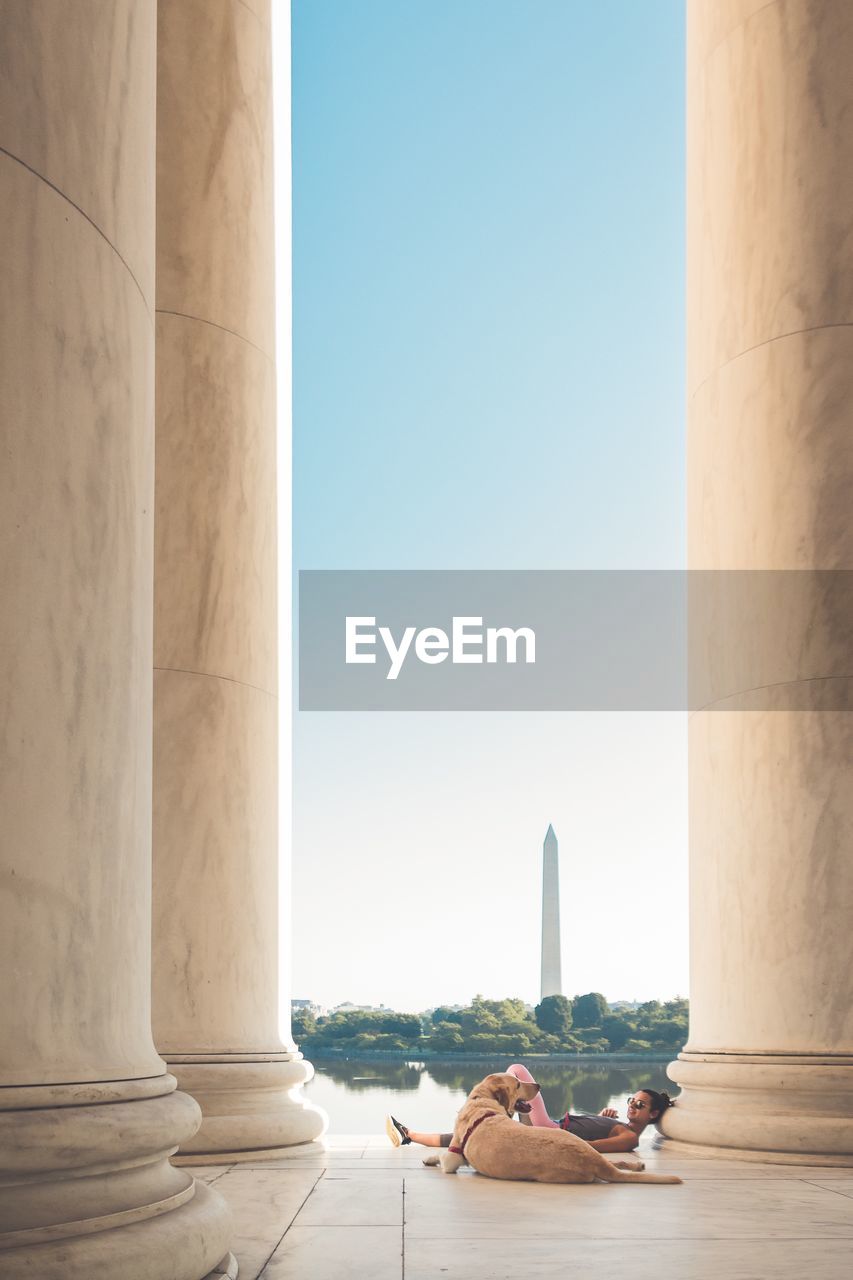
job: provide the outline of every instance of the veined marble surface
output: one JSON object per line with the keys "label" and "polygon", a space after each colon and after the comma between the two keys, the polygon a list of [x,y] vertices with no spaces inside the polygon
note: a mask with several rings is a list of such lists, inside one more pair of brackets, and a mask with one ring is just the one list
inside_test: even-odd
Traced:
{"label": "veined marble surface", "polygon": [[155,166],[155,105],[157,4],[152,0],[115,0],[95,6],[56,5],[52,0],[31,0],[4,8],[4,37],[0,44],[0,145],[64,195],[123,258],[153,310],[154,262],[152,231]]}
{"label": "veined marble surface", "polygon": [[253,4],[201,0],[159,3],[158,17],[157,309],[197,318],[235,333],[273,357],[274,289],[272,246],[273,175],[269,11],[269,0],[253,0]]}
{"label": "veined marble surface", "polygon": [[287,1157],[264,1163],[198,1168],[195,1175],[212,1183],[230,1205],[235,1225],[233,1249],[239,1263],[241,1280],[290,1280],[305,1276],[330,1280],[516,1280],[520,1277],[589,1280],[657,1280],[663,1274],[699,1280],[780,1280],[845,1280],[853,1241],[853,1170],[768,1165],[688,1156],[668,1147],[658,1154],[643,1142],[640,1153],[650,1170],[681,1175],[683,1186],[557,1186],[489,1180],[467,1169],[452,1177],[422,1165],[423,1148],[392,1149],[384,1135],[330,1136],[323,1142],[293,1148]]}
{"label": "veined marble surface", "polygon": [[[695,0],[689,8],[688,71],[688,296],[691,302],[688,341],[688,396],[722,365],[761,344],[802,330],[853,323],[853,235],[848,212],[853,202],[853,168],[849,163],[850,114],[853,109],[853,25],[847,3],[788,0],[731,5]],[[726,12],[747,16],[730,26]]]}
{"label": "veined marble surface", "polygon": [[275,378],[272,362],[250,344],[214,326],[163,313],[157,315],[157,407],[154,668],[187,671],[239,681],[272,694],[276,693],[276,521]]}

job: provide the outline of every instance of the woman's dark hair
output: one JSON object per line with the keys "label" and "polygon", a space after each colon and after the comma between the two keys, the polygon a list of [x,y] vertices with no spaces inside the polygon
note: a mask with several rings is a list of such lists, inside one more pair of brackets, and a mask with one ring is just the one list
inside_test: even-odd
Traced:
{"label": "woman's dark hair", "polygon": [[651,1100],[651,1110],[658,1112],[655,1121],[659,1120],[664,1111],[673,1105],[673,1101],[666,1092],[659,1092],[645,1087],[636,1092],[642,1092],[648,1095]]}

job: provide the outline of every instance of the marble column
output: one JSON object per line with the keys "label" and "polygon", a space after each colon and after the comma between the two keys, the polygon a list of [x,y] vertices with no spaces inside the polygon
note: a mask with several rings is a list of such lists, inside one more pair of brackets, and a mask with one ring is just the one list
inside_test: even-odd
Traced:
{"label": "marble column", "polygon": [[200,1280],[226,1254],[231,1224],[221,1197],[169,1163],[169,1155],[199,1127],[199,1107],[177,1087],[154,1048],[150,1026],[151,658],[153,552],[154,243],[156,9],[151,0],[104,0],[81,7],[35,1],[3,5],[0,51],[0,279],[0,457],[0,887],[3,906],[0,953],[0,1276],[14,1280]]}
{"label": "marble column", "polygon": [[202,1104],[203,1126],[180,1150],[195,1159],[239,1158],[314,1139],[324,1130],[325,1116],[302,1099],[299,1088],[313,1073],[293,1044],[280,1039],[277,790],[276,464],[270,11],[268,0],[160,0],[158,47],[157,232],[157,395],[154,731],[154,1026],[156,1043],[183,1087]]}
{"label": "marble column", "polygon": [[[689,549],[691,569],[755,571],[752,587],[774,601],[774,620],[748,681],[733,674],[754,641],[754,627],[740,626],[751,606],[732,613],[706,663],[714,686],[707,705],[690,718],[691,1019],[688,1045],[669,1071],[684,1091],[663,1125],[668,1135],[692,1145],[740,1150],[749,1157],[793,1163],[853,1164],[853,726],[849,608],[828,607],[832,571],[853,569],[853,174],[853,12],[847,0],[698,1],[689,5],[688,69]],[[733,640],[728,660],[720,661],[719,642]]]}

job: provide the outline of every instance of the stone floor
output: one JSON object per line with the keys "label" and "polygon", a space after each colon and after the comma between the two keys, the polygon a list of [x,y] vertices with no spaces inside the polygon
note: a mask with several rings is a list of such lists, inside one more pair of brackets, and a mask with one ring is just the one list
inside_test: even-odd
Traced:
{"label": "stone floor", "polygon": [[331,1136],[323,1143],[294,1148],[286,1157],[266,1162],[200,1167],[193,1171],[223,1194],[233,1210],[241,1280],[504,1280],[660,1280],[844,1280],[853,1275],[853,1169],[771,1165],[692,1157],[644,1144],[640,1153],[650,1169],[682,1175],[682,1186],[553,1186],[492,1181],[466,1170],[452,1177],[422,1166],[422,1149],[393,1150],[384,1135]]}

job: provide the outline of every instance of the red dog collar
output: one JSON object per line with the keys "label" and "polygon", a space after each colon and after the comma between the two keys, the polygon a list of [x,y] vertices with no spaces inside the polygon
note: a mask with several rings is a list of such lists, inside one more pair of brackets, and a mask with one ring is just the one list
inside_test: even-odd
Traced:
{"label": "red dog collar", "polygon": [[489,1112],[475,1120],[467,1130],[459,1146],[450,1146],[448,1149],[450,1153],[458,1154],[464,1157],[464,1150],[466,1145],[474,1131],[482,1122],[491,1118],[497,1118],[499,1113],[493,1112]]}

